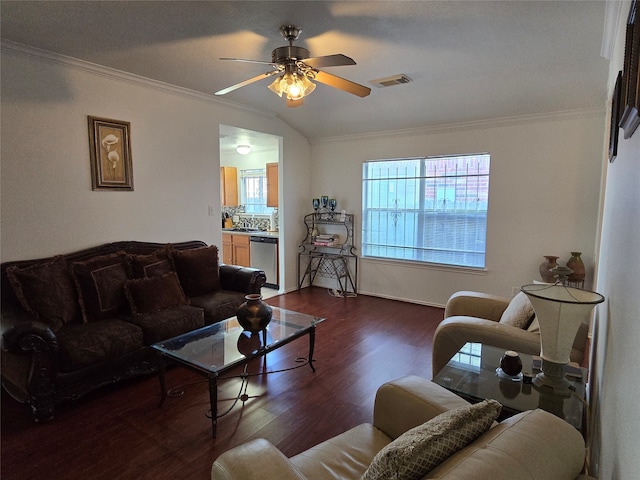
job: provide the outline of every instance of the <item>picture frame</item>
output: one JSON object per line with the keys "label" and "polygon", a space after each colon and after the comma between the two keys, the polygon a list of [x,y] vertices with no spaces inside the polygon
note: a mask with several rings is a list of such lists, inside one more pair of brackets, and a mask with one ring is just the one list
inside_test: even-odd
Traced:
{"label": "picture frame", "polygon": [[133,178],[130,133],[130,122],[102,118],[88,115],[89,138],[92,182],[92,190],[104,190],[133,191]]}
{"label": "picture frame", "polygon": [[619,125],[623,130],[625,139],[630,138],[640,123],[640,21],[637,17],[637,1],[633,0],[631,4],[627,22],[625,41],[624,66],[622,78],[621,97],[621,110],[620,114]]}
{"label": "picture frame", "polygon": [[615,85],[612,98],[609,143],[609,162],[613,162],[617,155],[617,151],[619,135],[619,124],[621,101],[621,88],[623,71],[619,71]]}

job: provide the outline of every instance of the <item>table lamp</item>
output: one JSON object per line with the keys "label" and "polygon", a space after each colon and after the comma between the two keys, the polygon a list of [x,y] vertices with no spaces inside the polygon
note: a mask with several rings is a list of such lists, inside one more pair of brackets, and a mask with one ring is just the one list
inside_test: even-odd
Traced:
{"label": "table lamp", "polygon": [[545,284],[531,284],[522,286],[521,290],[527,295],[532,304],[540,326],[542,367],[540,372],[533,380],[534,385],[541,387],[552,387],[557,395],[570,396],[572,392],[569,381],[565,377],[565,368],[570,360],[570,355],[574,340],[580,325],[587,322],[590,314],[595,305],[604,301],[604,297],[596,292],[566,286],[560,282],[551,285]]}

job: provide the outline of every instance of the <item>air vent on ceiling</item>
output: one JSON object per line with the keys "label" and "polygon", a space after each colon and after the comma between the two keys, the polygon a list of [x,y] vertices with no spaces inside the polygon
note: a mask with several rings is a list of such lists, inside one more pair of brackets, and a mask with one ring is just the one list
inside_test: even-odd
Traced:
{"label": "air vent on ceiling", "polygon": [[380,88],[396,85],[409,83],[412,80],[404,74],[399,74],[392,76],[371,81],[371,83]]}

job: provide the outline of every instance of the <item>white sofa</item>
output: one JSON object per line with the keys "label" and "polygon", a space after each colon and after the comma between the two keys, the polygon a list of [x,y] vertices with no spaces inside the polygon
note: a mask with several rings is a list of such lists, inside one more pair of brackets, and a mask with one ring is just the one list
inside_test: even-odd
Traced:
{"label": "white sofa", "polygon": [[[275,446],[265,439],[256,439],[225,452],[212,464],[212,480],[301,480],[360,479],[378,452],[406,431],[422,424],[448,410],[470,404],[454,394],[430,381],[413,375],[383,384],[377,391],[372,424],[362,424],[291,458],[285,457]],[[585,444],[581,435],[575,428],[559,418],[541,409],[521,413],[493,426],[469,445],[451,455],[421,478],[491,480],[559,480],[580,478],[585,458]]]}

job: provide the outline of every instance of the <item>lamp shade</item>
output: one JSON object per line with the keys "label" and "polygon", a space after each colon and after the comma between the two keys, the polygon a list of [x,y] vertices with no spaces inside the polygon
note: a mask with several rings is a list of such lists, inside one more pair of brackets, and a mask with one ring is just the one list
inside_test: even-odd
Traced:
{"label": "lamp shade", "polygon": [[560,284],[551,285],[535,284],[521,286],[521,290],[526,294],[531,302],[540,325],[541,343],[541,356],[543,360],[559,364],[569,364],[571,351],[576,334],[581,324],[588,322],[590,314],[595,305],[604,301],[604,297],[598,293],[565,286]]}

